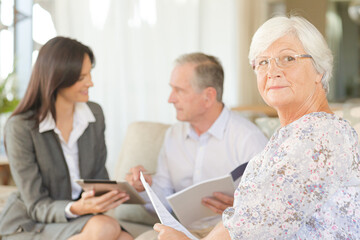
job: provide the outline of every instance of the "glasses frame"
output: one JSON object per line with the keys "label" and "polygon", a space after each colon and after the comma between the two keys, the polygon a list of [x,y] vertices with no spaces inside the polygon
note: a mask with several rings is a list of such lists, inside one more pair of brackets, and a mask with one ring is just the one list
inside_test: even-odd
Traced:
{"label": "glasses frame", "polygon": [[[284,67],[279,66],[279,57],[271,57],[266,59],[268,61],[268,65],[267,68],[269,68],[271,60],[274,59],[277,66],[278,67],[284,69]],[[297,60],[299,58],[311,58],[313,57],[309,54],[297,54],[292,56],[293,57]],[[253,60],[253,62],[252,66],[254,71],[258,71],[256,69],[257,66],[255,64],[255,60]],[[287,55],[290,56],[292,55]]]}

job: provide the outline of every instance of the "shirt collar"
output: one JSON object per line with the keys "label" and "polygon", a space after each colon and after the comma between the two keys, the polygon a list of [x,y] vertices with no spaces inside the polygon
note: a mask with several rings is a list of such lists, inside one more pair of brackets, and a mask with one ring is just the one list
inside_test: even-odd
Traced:
{"label": "shirt collar", "polygon": [[[75,104],[74,119],[73,121],[75,121],[86,124],[91,122],[95,122],[96,120],[92,112],[89,107],[86,103],[81,102]],[[56,129],[56,125],[52,115],[49,111],[48,113],[44,120],[41,121],[39,125],[39,132],[42,133],[48,131]]]}
{"label": "shirt collar", "polygon": [[[219,139],[220,140],[223,138],[224,134],[230,115],[230,111],[225,105],[220,115],[208,130],[207,132],[203,133],[204,134],[208,133],[209,134]],[[188,137],[195,138],[193,137],[198,134],[195,133],[195,130],[191,127],[190,123],[187,122],[186,125],[186,137]]]}

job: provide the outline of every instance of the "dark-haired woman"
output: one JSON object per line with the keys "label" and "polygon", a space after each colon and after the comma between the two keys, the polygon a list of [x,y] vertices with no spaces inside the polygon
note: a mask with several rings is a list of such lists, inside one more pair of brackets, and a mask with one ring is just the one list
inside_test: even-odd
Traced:
{"label": "dark-haired woman", "polygon": [[129,198],[125,193],[113,191],[97,197],[93,191],[85,192],[75,183],[75,179],[108,179],[108,174],[105,167],[106,151],[104,136],[105,125],[103,113],[99,105],[88,101],[88,89],[93,86],[90,73],[95,61],[93,53],[90,48],[75,40],[63,37],[56,37],[47,42],[40,51],[32,73],[28,88],[23,99],[6,124],[5,132],[6,149],[13,177],[19,191],[10,197],[0,217],[0,234],[5,239],[121,239],[128,240],[133,239],[129,234],[123,231],[116,220],[108,216],[100,214],[121,204]]}

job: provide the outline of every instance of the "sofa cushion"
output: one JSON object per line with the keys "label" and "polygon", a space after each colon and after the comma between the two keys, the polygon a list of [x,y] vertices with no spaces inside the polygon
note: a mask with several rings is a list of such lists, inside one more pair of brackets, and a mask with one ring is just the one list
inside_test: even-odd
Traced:
{"label": "sofa cushion", "polygon": [[[343,118],[350,122],[351,126],[354,128],[358,135],[360,141],[360,108],[359,104],[344,104],[341,108],[340,110],[337,110],[333,112],[338,116]],[[281,127],[280,122],[278,118],[276,117],[259,117],[261,118],[256,118],[254,121],[255,123],[264,134],[266,137],[270,138],[277,129]]]}
{"label": "sofa cushion", "polygon": [[359,104],[355,104],[347,103],[348,104],[344,104],[341,110],[334,111],[335,114],[349,121],[352,127],[354,128],[358,135],[360,141],[360,108]]}
{"label": "sofa cushion", "polygon": [[17,189],[17,187],[13,186],[8,186],[0,185],[0,212],[1,212],[7,201],[7,200],[11,193],[15,192]]}
{"label": "sofa cushion", "polygon": [[157,161],[160,150],[164,140],[165,133],[170,125],[160,123],[150,122],[134,122],[129,125],[124,141],[121,148],[119,158],[114,172],[113,173],[116,180],[124,180],[126,175],[130,168],[138,165],[142,165],[150,172],[155,172],[157,165]]}
{"label": "sofa cushion", "polygon": [[149,213],[144,207],[144,206],[136,204],[122,204],[116,208],[114,214],[115,214],[115,218],[121,221],[125,221],[134,223],[138,223],[148,225],[153,225],[160,222],[159,219],[155,213],[153,214]]}
{"label": "sofa cushion", "polygon": [[[150,172],[155,172],[156,170],[158,157],[164,138],[166,131],[170,125],[152,122],[135,122],[129,125],[120,153],[117,165],[114,174],[116,180],[124,180],[126,175],[130,168],[138,165],[142,165]],[[151,225],[159,221],[156,215],[152,215],[141,205],[123,204],[115,209],[115,215],[118,220]]]}
{"label": "sofa cushion", "polygon": [[267,138],[270,138],[277,129],[281,127],[280,123],[279,118],[275,117],[262,117],[260,118],[255,119],[255,123],[264,134]]}

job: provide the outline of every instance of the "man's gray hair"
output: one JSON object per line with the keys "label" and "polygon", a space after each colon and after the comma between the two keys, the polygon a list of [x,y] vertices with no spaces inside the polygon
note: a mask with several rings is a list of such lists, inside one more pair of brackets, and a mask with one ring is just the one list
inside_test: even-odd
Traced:
{"label": "man's gray hair", "polygon": [[217,94],[216,98],[218,102],[222,102],[223,89],[224,77],[224,72],[222,66],[220,62],[216,57],[204,54],[204,53],[197,52],[195,53],[191,53],[182,55],[175,60],[176,65],[182,65],[188,63],[192,63],[196,64],[195,71],[196,77],[192,83],[193,87],[198,90],[202,90],[208,87],[212,87],[215,88]]}
{"label": "man's gray hair", "polygon": [[293,35],[300,40],[306,53],[311,55],[313,60],[313,65],[318,73],[323,74],[322,85],[327,94],[329,91],[329,82],[332,76],[333,62],[333,56],[324,38],[314,25],[302,17],[296,16],[279,16],[271,18],[267,21],[257,30],[252,39],[249,55],[250,64],[253,64],[256,57],[263,52],[266,51],[269,46],[278,39],[288,34]]}

